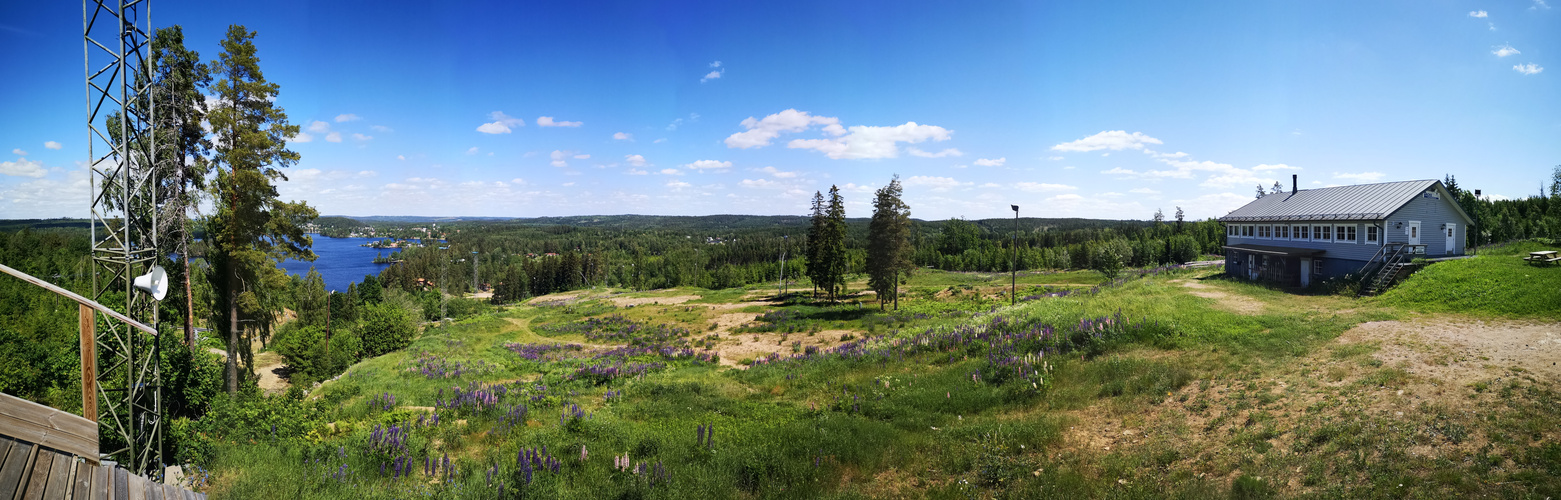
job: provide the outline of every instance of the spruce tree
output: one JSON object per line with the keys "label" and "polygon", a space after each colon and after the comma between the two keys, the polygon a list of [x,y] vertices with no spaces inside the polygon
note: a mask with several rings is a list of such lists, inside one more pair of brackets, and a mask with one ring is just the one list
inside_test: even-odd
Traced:
{"label": "spruce tree", "polygon": [[182,285],[182,302],[183,324],[186,346],[194,347],[194,304],[189,253],[189,213],[197,208],[209,169],[206,155],[211,146],[202,123],[206,118],[205,90],[211,83],[210,67],[200,61],[199,53],[185,47],[182,26],[175,25],[157,30],[152,42],[152,96],[154,104],[159,188],[164,213],[159,214],[160,232],[165,235],[159,242],[165,253],[177,254],[181,261],[175,270]]}
{"label": "spruce tree", "polygon": [[826,205],[822,193],[816,191],[811,204],[811,224],[808,230],[805,253],[806,267],[806,273],[814,287],[814,296],[817,297],[819,286],[823,279],[823,261],[821,257],[822,240],[826,218]]}
{"label": "spruce tree", "polygon": [[890,183],[875,193],[874,212],[869,225],[866,268],[869,275],[869,285],[876,293],[882,311],[887,301],[893,301],[897,311],[898,297],[897,288],[901,275],[911,269],[910,218],[909,208],[901,198],[903,191],[897,175]]}
{"label": "spruce tree", "polygon": [[[276,263],[285,258],[315,259],[303,227],[319,214],[305,203],[279,201],[274,181],[287,179],[281,170],[296,164],[300,155],[286,148],[286,140],[298,134],[299,126],[289,124],[285,111],[274,103],[280,86],[264,79],[253,42],[255,33],[235,24],[229,28],[213,72],[221,78],[213,87],[219,102],[207,115],[214,138],[213,163],[220,168],[211,193],[217,211],[210,220],[208,240],[211,246],[212,282],[218,295],[216,311],[225,316],[228,332],[227,388],[230,393],[237,393],[239,377],[237,358],[241,355],[252,365],[248,339],[256,335],[265,336],[275,309],[266,305],[276,297],[279,286],[287,281]],[[249,321],[241,335],[241,312]]]}
{"label": "spruce tree", "polygon": [[842,198],[837,187],[832,185],[829,193],[828,204],[824,216],[824,223],[821,229],[819,256],[821,263],[820,269],[823,274],[819,284],[824,287],[831,301],[836,301],[843,290],[847,259],[845,243],[846,236],[845,215]]}

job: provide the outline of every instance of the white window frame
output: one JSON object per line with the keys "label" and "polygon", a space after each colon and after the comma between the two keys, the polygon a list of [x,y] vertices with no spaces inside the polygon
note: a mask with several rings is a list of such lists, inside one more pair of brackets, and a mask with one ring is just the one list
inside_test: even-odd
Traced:
{"label": "white window frame", "polygon": [[1257,232],[1257,238],[1262,239],[1271,239],[1271,225],[1258,225],[1256,230]]}
{"label": "white window frame", "polygon": [[[1333,242],[1332,226],[1327,224],[1317,225],[1313,227],[1313,240],[1321,242]],[[1327,236],[1323,237],[1325,233]]]}
{"label": "white window frame", "polygon": [[1365,237],[1364,244],[1379,245],[1381,244],[1382,229],[1378,226],[1373,224],[1367,224],[1365,227]]}
{"label": "white window frame", "polygon": [[1291,240],[1290,225],[1287,224],[1275,225],[1275,230],[1282,230],[1276,236],[1278,239]]}
{"label": "white window frame", "polygon": [[[1346,234],[1356,230],[1356,225],[1334,225],[1334,242],[1339,243],[1343,243],[1354,244],[1358,242],[1356,238],[1346,238]],[[1355,236],[1359,237],[1358,232]]]}
{"label": "white window frame", "polygon": [[1302,224],[1300,225],[1296,225],[1292,227],[1292,238],[1299,241],[1306,241],[1310,239],[1310,225],[1306,224]]}
{"label": "white window frame", "polygon": [[1254,226],[1249,224],[1248,225],[1244,225],[1242,230],[1244,238],[1254,238]]}

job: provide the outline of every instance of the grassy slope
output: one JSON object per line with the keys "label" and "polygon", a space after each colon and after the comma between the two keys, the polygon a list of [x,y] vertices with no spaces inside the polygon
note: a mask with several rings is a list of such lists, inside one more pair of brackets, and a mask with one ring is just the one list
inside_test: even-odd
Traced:
{"label": "grassy slope", "polygon": [[1437,263],[1423,269],[1382,295],[1380,301],[1385,304],[1430,312],[1449,312],[1489,316],[1507,316],[1561,319],[1561,266],[1537,267],[1521,260],[1531,251],[1559,249],[1530,242],[1523,242],[1483,252],[1475,258]]}
{"label": "grassy slope", "polygon": [[[421,338],[409,351],[431,350],[451,359],[491,361],[504,369],[459,380],[430,380],[394,369],[410,357],[402,352],[365,362],[320,392],[340,406],[336,436],[317,443],[239,445],[220,451],[215,462],[217,493],[256,498],[497,497],[482,479],[491,463],[512,479],[517,449],[546,444],[566,458],[561,476],[539,475],[532,493],[544,497],[604,498],[777,497],[1183,497],[1292,495],[1400,498],[1555,492],[1561,468],[1561,448],[1542,448],[1542,428],[1556,425],[1553,393],[1544,385],[1508,383],[1508,396],[1477,418],[1432,404],[1405,418],[1376,410],[1408,378],[1401,369],[1371,363],[1372,345],[1342,348],[1328,342],[1357,322],[1392,318],[1398,313],[1350,298],[1293,295],[1202,275],[1205,288],[1262,303],[1261,314],[1237,314],[1214,299],[1190,295],[1183,276],[1142,279],[1097,295],[1044,299],[997,311],[1011,320],[1063,324],[1117,313],[1166,325],[1175,334],[1114,346],[1108,355],[1088,360],[1075,355],[1050,357],[1049,385],[1037,395],[971,380],[971,373],[986,366],[983,352],[929,354],[891,363],[831,361],[736,371],[689,365],[599,387],[562,384],[550,365],[517,361],[497,345],[507,341],[541,341],[524,326],[571,320],[603,308],[518,308],[496,318],[473,320]],[[455,486],[375,479],[373,461],[358,456],[332,461],[333,450],[361,448],[371,422],[399,421],[417,412],[367,410],[367,398],[390,391],[407,404],[426,405],[436,390],[472,380],[502,381],[539,376],[557,387],[533,407],[528,427],[496,431],[493,417],[473,417],[466,427],[450,423],[413,434],[414,447],[455,456],[462,475]],[[1475,455],[1433,457],[1410,453],[1410,448],[1445,441],[1451,435],[1485,435],[1494,445]],[[635,460],[665,463],[673,481],[651,486],[644,477],[612,470],[608,455],[627,453]],[[988,321],[943,315],[897,325],[904,332]],[[988,311],[994,302],[971,297],[950,302],[905,301],[906,310],[963,305],[972,311]],[[357,472],[345,483],[325,480],[309,459],[322,457]],[[594,414],[590,420],[560,426],[557,403],[576,402]],[[709,450],[695,446],[695,426],[715,424],[717,445]],[[1115,439],[1104,449],[1089,444],[1083,433],[1103,426]],[[681,308],[639,307],[625,313],[643,317],[687,313]],[[969,277],[922,275],[923,285],[943,288]],[[736,301],[741,296],[723,291],[706,299]],[[586,464],[574,456],[583,445],[591,452]],[[623,391],[627,396],[606,401],[606,390]]]}

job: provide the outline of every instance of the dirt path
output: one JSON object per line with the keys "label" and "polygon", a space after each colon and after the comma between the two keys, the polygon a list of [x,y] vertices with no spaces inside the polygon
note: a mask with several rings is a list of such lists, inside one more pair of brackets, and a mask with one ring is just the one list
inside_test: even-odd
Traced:
{"label": "dirt path", "polygon": [[[259,352],[264,347],[258,340],[252,342],[252,352],[256,352],[255,359],[254,373],[259,379],[258,384],[261,390],[270,395],[285,393],[291,385],[278,373],[284,370],[284,360],[279,354],[273,351]],[[208,348],[208,351],[223,358],[225,363],[227,355],[225,350],[214,348]]]}
{"label": "dirt path", "polygon": [[1387,321],[1363,323],[1340,336],[1336,341],[1342,344],[1379,343],[1380,349],[1372,355],[1388,366],[1403,366],[1410,374],[1457,386],[1492,378],[1530,372],[1551,383],[1561,380],[1561,324],[1504,320],[1480,320],[1438,317],[1406,321]]}
{"label": "dirt path", "polygon": [[636,306],[648,304],[663,305],[670,305],[679,304],[693,300],[701,299],[696,295],[683,295],[679,296],[653,297],[617,297],[609,299],[611,302],[620,307]]}
{"label": "dirt path", "polygon": [[1265,306],[1263,302],[1248,297],[1229,294],[1215,289],[1208,285],[1195,281],[1184,281],[1176,280],[1171,283],[1180,283],[1183,287],[1191,289],[1190,294],[1201,297],[1215,300],[1219,307],[1241,314],[1252,315],[1261,314]]}

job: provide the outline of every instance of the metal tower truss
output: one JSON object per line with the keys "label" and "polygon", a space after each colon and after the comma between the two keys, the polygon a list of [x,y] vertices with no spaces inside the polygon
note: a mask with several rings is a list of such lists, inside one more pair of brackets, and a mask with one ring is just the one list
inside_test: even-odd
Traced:
{"label": "metal tower truss", "polygon": [[[92,298],[148,325],[157,326],[157,306],[151,295],[133,286],[133,280],[157,261],[157,197],[150,56],[152,33],[148,0],[83,0],[83,27],[91,199],[91,224],[93,275]],[[103,403],[90,418],[99,421],[101,453],[136,474],[159,476],[163,473],[161,378],[157,338],[106,315],[96,315],[96,398]]]}

